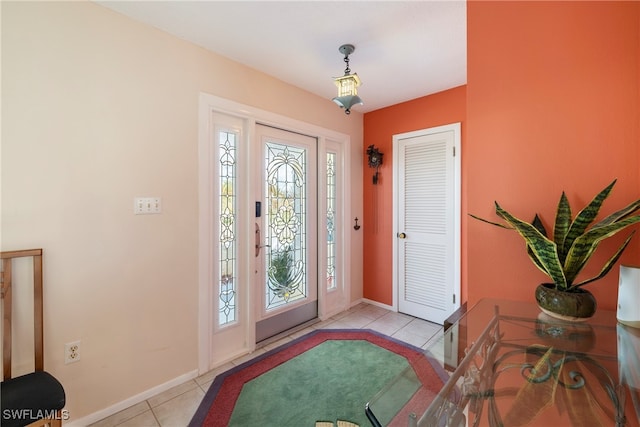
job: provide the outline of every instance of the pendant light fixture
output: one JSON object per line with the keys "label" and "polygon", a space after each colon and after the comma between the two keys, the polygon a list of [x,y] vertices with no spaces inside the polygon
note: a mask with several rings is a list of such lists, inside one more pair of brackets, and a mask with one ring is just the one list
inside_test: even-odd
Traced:
{"label": "pendant light fixture", "polygon": [[344,76],[334,78],[334,82],[338,88],[338,96],[332,99],[341,108],[345,108],[345,114],[350,114],[351,107],[355,105],[362,105],[363,103],[362,99],[357,94],[357,88],[361,83],[359,78],[356,73],[350,75],[349,60],[349,55],[354,52],[355,48],[352,44],[345,44],[339,47],[339,52],[343,54],[346,65]]}

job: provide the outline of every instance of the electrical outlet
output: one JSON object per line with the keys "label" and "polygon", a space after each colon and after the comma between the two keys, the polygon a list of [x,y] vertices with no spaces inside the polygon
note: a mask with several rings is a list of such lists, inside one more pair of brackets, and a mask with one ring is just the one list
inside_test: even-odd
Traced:
{"label": "electrical outlet", "polygon": [[80,360],[80,346],[81,342],[80,340],[68,343],[65,344],[65,359],[64,363],[67,364],[77,362]]}

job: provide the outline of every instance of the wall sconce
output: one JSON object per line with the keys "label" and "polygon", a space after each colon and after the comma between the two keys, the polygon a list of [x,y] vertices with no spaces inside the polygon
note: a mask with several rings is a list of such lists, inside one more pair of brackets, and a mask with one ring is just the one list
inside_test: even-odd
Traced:
{"label": "wall sconce", "polygon": [[357,88],[361,83],[359,78],[356,73],[350,75],[349,60],[349,56],[356,48],[350,44],[340,45],[339,52],[345,55],[344,60],[346,64],[345,72],[344,76],[334,78],[334,82],[338,88],[338,96],[332,99],[341,108],[345,108],[345,114],[350,114],[351,107],[355,105],[361,105],[364,103],[358,95],[357,97]]}
{"label": "wall sconce", "polygon": [[373,177],[373,184],[376,185],[378,181],[378,169],[381,164],[382,166],[383,159],[383,155],[374,145],[370,145],[366,152],[368,156],[368,163],[369,167],[375,168],[376,171]]}

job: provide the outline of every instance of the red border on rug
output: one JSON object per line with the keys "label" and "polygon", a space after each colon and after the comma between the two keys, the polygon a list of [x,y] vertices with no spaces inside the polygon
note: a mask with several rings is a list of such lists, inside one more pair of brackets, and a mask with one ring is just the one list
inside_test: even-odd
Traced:
{"label": "red border on rug", "polygon": [[[213,396],[205,396],[189,426],[198,425],[209,427],[223,427],[227,426],[238,398],[245,383],[253,379],[328,340],[364,340],[406,358],[422,384],[431,384],[435,378],[441,385],[443,379],[437,373],[422,351],[417,348],[369,330],[318,330],[306,335],[234,368],[216,377],[207,395],[214,394]],[[424,404],[423,397],[431,396],[432,393],[424,393],[425,388],[421,387],[412,400],[417,397]],[[206,409],[206,416],[200,425],[197,418],[202,419],[202,413]]]}

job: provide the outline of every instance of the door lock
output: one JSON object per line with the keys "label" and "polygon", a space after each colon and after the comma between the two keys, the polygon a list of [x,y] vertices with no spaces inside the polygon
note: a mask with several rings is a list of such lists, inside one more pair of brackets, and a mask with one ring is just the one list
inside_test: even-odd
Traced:
{"label": "door lock", "polygon": [[397,234],[397,237],[401,239],[404,239],[408,236],[403,232],[401,232]]}

